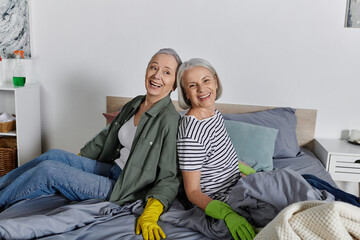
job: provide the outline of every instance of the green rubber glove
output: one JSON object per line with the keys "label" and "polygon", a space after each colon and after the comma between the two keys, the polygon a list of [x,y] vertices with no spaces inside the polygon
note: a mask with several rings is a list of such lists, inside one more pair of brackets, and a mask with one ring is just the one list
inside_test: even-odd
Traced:
{"label": "green rubber glove", "polygon": [[140,234],[142,230],[142,233],[144,240],[160,240],[160,235],[165,240],[166,236],[160,227],[158,226],[157,222],[159,218],[159,217],[163,211],[164,207],[161,202],[156,199],[150,198],[149,198],[142,214],[139,218],[137,222],[136,229],[136,234]]}
{"label": "green rubber glove", "polygon": [[205,212],[207,215],[217,219],[223,219],[225,222],[232,235],[235,240],[249,240],[253,239],[256,235],[254,229],[250,223],[243,217],[233,211],[231,207],[225,203],[217,200],[213,200],[206,206]]}
{"label": "green rubber glove", "polygon": [[256,171],[252,168],[249,166],[247,166],[239,162],[238,164],[240,172],[246,175],[253,174],[251,173],[256,173]]}

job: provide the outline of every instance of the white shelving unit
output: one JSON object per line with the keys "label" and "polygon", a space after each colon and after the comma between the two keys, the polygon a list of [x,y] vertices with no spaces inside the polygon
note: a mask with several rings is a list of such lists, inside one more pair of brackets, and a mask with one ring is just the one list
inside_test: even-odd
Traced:
{"label": "white shelving unit", "polygon": [[40,86],[36,84],[27,84],[23,87],[15,87],[12,85],[0,85],[0,113],[5,112],[16,115],[16,130],[8,133],[0,133],[0,137],[5,136],[13,136],[17,138],[17,150],[18,166],[22,165],[41,154],[41,137],[40,102]]}

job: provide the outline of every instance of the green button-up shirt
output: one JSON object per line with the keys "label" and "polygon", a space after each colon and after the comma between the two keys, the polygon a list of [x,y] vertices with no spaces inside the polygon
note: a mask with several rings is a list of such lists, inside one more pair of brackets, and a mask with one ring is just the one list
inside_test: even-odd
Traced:
{"label": "green button-up shirt", "polygon": [[[163,204],[166,210],[177,194],[180,183],[180,177],[177,158],[176,145],[177,134],[180,117],[172,103],[169,95],[158,102],[141,116],[135,135],[127,162],[113,189],[110,200],[120,205],[140,199],[146,200],[150,197],[157,199]],[[109,126],[101,132],[81,149],[81,155],[98,161],[112,163],[118,158],[122,147],[118,138],[118,132],[121,126],[135,114],[138,110],[140,105],[144,100],[146,96],[138,96],[125,105],[119,114]]]}

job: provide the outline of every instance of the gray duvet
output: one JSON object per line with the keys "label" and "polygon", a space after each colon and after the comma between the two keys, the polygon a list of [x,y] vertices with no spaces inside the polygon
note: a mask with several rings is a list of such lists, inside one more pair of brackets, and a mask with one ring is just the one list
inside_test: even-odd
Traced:
{"label": "gray duvet", "polygon": [[[279,169],[269,172],[259,172],[240,179],[236,185],[232,190],[229,198],[227,202],[232,208],[256,227],[263,227],[273,219],[274,219],[279,212],[292,203],[309,200],[334,201],[334,196],[326,191],[320,191],[314,188],[303,179],[299,173],[289,169]],[[231,236],[226,227],[224,221],[220,221],[206,217],[202,210],[195,207],[189,210],[181,209],[181,205],[175,201],[169,211],[162,215],[161,219],[181,227],[187,227],[192,228],[213,239],[231,239]]]}
{"label": "gray duvet", "polygon": [[[71,204],[68,200],[58,194],[20,202],[0,213],[0,239],[30,239],[34,238],[49,239],[142,239],[142,235],[135,235],[134,231],[136,220],[143,210],[143,203],[139,201],[123,206],[119,206],[115,204],[94,199]],[[333,201],[333,196],[325,191],[320,191],[313,188],[295,171],[286,167],[274,171],[253,174],[239,180],[238,184],[233,189],[227,203],[240,214],[245,217],[253,224],[259,227],[266,225],[271,220],[285,207],[295,202],[307,200],[314,200]],[[159,224],[167,235],[167,239],[187,239],[191,240],[202,239],[232,239],[226,227],[224,221],[210,218],[205,216],[204,212],[196,207],[185,209],[179,201],[175,200],[168,211],[161,216]],[[322,167],[324,176],[329,177]],[[307,171],[302,173],[312,173]],[[327,179],[316,174],[326,180]]]}

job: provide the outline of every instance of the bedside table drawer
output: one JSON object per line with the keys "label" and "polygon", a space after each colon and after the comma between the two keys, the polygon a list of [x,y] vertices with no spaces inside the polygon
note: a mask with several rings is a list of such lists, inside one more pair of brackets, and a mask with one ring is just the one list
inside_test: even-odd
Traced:
{"label": "bedside table drawer", "polygon": [[337,155],[333,154],[335,155],[330,155],[329,171],[331,175],[335,181],[360,181],[360,156],[342,155]]}

